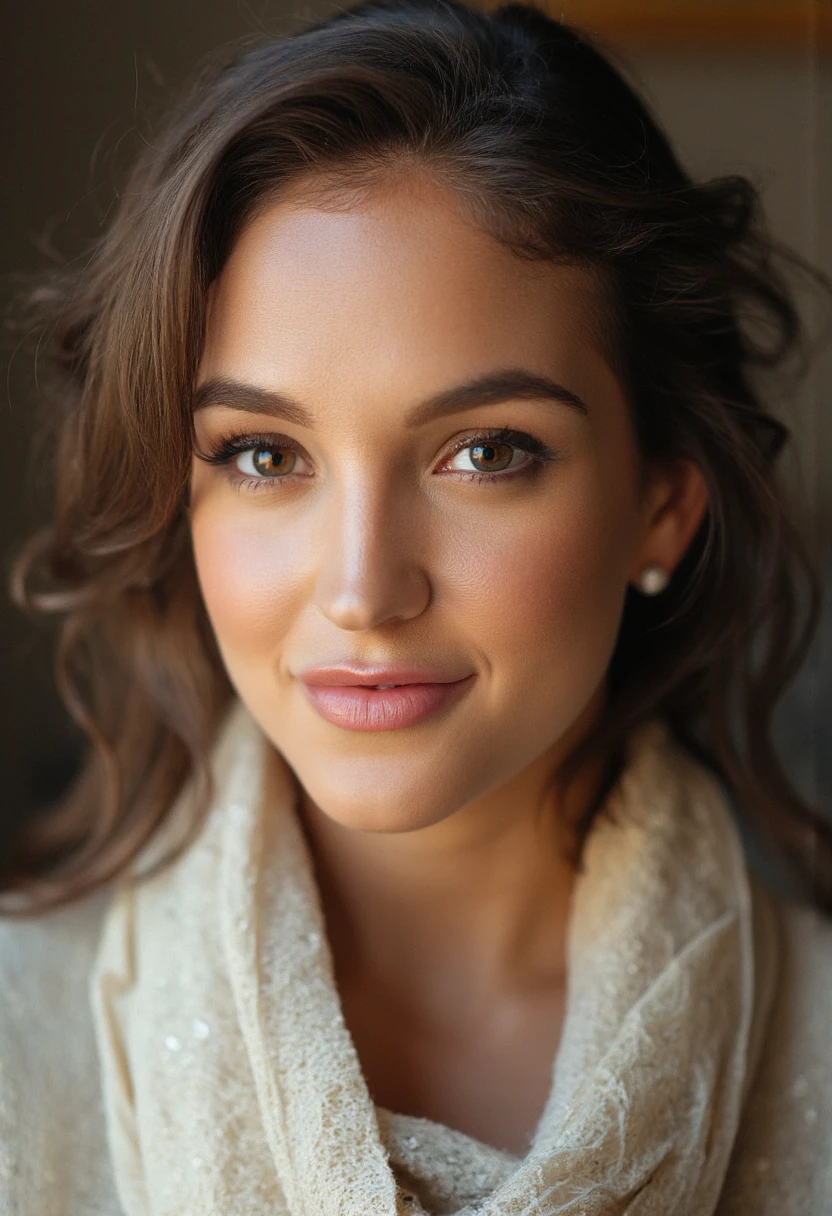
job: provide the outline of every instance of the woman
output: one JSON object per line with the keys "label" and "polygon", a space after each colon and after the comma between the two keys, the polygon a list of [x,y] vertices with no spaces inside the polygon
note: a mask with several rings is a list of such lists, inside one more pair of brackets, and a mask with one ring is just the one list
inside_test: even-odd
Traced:
{"label": "woman", "polygon": [[[24,604],[65,613],[58,673],[69,708],[92,740],[87,764],[66,802],[30,828],[6,876],[2,946],[0,1209],[3,1213],[247,1214],[820,1213],[832,1206],[830,1062],[830,829],[789,787],[768,740],[773,706],[805,654],[817,615],[817,584],[780,500],[774,465],[788,431],[762,408],[751,372],[781,362],[801,338],[798,319],[745,179],[691,183],[643,103],[582,34],[520,4],[487,15],[449,0],[371,0],[289,38],[248,50],[195,90],[144,154],[91,261],[40,293],[57,369],[54,518],[21,558],[16,591]],[[744,858],[741,823],[803,883],[793,897],[770,891]],[[754,345],[747,313],[763,314],[770,343]]]}

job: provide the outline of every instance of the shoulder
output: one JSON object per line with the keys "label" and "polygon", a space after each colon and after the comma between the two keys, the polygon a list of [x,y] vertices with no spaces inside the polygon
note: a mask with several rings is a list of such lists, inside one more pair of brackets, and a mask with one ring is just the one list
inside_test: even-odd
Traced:
{"label": "shoulder", "polygon": [[[14,978],[23,982],[34,978],[41,964],[53,960],[56,954],[67,951],[70,959],[91,956],[96,947],[104,913],[111,896],[109,890],[100,892],[62,908],[37,915],[24,917],[0,916],[0,974],[4,978]],[[67,976],[70,969],[62,967],[61,974]]]}
{"label": "shoulder", "polygon": [[0,1052],[4,1058],[20,1059],[27,1055],[35,1039],[43,1032],[49,1032],[49,1041],[39,1045],[39,1050],[48,1050],[78,1034],[83,1038],[88,1025],[86,991],[86,980],[97,947],[109,893],[100,892],[68,907],[27,918],[0,917]]}
{"label": "shoulder", "polygon": [[98,1075],[97,1054],[87,992],[88,976],[95,954],[110,893],[103,891],[67,907],[31,918],[0,918],[0,1216],[82,1212],[94,1214],[117,1210],[108,1182],[90,1168],[90,1162],[106,1157],[104,1123]]}
{"label": "shoulder", "polygon": [[832,918],[778,895],[765,893],[776,919],[778,958],[770,1011],[758,1059],[745,1105],[718,1216],[738,1216],[749,1211],[780,1216],[822,1216],[832,1210],[832,952]]}

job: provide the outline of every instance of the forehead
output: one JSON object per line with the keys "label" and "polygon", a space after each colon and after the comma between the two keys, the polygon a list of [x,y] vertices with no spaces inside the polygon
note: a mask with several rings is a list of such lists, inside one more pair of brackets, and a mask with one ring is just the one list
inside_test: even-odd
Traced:
{"label": "forehead", "polygon": [[359,199],[294,189],[263,206],[243,228],[210,295],[207,331],[200,376],[229,375],[266,386],[287,380],[310,391],[335,382],[378,380],[414,394],[494,365],[521,364],[560,374],[580,360],[603,360],[601,293],[593,273],[581,267],[523,260],[468,218],[449,190],[415,175],[374,188]]}

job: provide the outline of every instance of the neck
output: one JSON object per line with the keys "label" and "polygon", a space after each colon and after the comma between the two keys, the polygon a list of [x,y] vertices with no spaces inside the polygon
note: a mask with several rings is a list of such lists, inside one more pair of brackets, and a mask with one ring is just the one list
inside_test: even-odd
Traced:
{"label": "neck", "polygon": [[[460,1000],[487,999],[496,991],[523,991],[561,985],[564,978],[566,928],[575,873],[564,854],[570,841],[564,808],[546,780],[587,724],[583,721],[553,748],[504,784],[469,803],[441,822],[414,831],[393,833],[359,831],[334,822],[302,791],[300,812],[313,857],[339,985],[370,983],[375,991],[392,993],[428,1018],[443,1018]],[[573,792],[579,803],[592,795],[600,775],[598,769],[583,776]]]}

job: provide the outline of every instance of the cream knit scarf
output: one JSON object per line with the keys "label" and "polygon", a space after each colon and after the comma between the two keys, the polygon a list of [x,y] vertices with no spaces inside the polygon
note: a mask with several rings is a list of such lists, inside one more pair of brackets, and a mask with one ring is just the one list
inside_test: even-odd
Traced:
{"label": "cream knit scarf", "polygon": [[[90,984],[113,1170],[127,1216],[397,1216],[434,1211],[419,1194],[419,1161],[411,1160],[407,1181],[399,1173],[407,1146],[395,1142],[396,1121],[372,1103],[340,1006],[311,860],[295,809],[296,779],[238,701],[234,704],[215,750],[216,799],[202,833],[171,869],[134,890],[118,889],[108,910]],[[670,1216],[711,1216],[723,1182],[767,1009],[770,981],[754,974],[754,906],[741,844],[720,788],[655,719],[632,734],[626,772],[608,801],[615,818],[595,821],[574,892],[569,926],[567,1011],[549,1097],[528,1155],[514,1162],[492,1188],[457,1210],[489,1216]],[[445,1128],[458,1144],[479,1144]]]}

